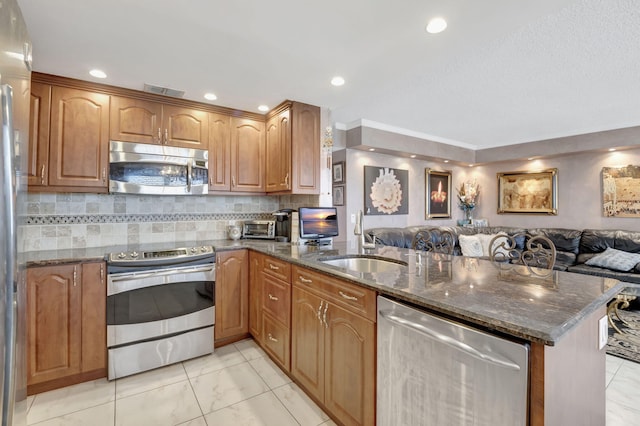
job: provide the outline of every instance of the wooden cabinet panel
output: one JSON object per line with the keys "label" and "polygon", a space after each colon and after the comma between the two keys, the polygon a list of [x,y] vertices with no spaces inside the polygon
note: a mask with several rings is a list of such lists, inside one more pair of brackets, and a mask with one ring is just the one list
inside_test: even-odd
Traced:
{"label": "wooden cabinet panel", "polygon": [[249,300],[249,331],[253,337],[259,344],[263,344],[262,327],[263,329],[262,320],[263,311],[262,304],[262,294],[263,280],[262,265],[264,256],[258,253],[251,251],[249,255],[250,271]]}
{"label": "wooden cabinet panel", "polygon": [[320,194],[320,108],[318,107],[297,102],[293,102],[292,109],[292,135],[291,150],[292,183],[291,192],[297,194]]}
{"label": "wooden cabinet panel", "polygon": [[232,117],[231,122],[231,190],[241,192],[265,192],[264,174],[265,162],[264,145],[264,133],[265,123],[254,120]]}
{"label": "wooden cabinet panel", "polygon": [[294,285],[292,295],[292,318],[291,341],[291,373],[305,388],[309,392],[321,401],[324,401],[324,394],[325,354],[324,350],[325,328],[319,318],[322,313],[322,299]]}
{"label": "wooden cabinet panel", "polygon": [[106,279],[104,262],[82,264],[82,368],[83,372],[103,369],[106,376],[107,363],[106,320]]}
{"label": "wooden cabinet panel", "polygon": [[263,256],[262,268],[264,272],[289,284],[291,280],[291,264],[285,261],[280,260],[276,258],[268,256]]}
{"label": "wooden cabinet panel", "polygon": [[28,183],[29,186],[44,186],[48,185],[49,138],[50,118],[51,86],[34,82],[31,86],[29,137]]}
{"label": "wooden cabinet panel", "polygon": [[107,187],[108,146],[109,136],[109,96],[80,90],[57,87],[53,87],[52,92],[51,110],[50,159],[49,184],[55,186]]}
{"label": "wooden cabinet panel", "polygon": [[291,137],[290,114],[290,110],[286,110],[268,120],[266,127],[265,141],[266,157],[266,191],[270,192],[287,191],[291,189]]}
{"label": "wooden cabinet panel", "polygon": [[29,268],[27,272],[27,339],[28,343],[27,358],[27,384],[31,385],[81,373],[81,285],[80,287],[81,271],[78,264],[47,267]]}
{"label": "wooden cabinet panel", "polygon": [[209,189],[212,191],[229,191],[231,188],[231,159],[230,161],[231,148],[230,117],[225,115],[211,113],[209,116]]}
{"label": "wooden cabinet panel", "polygon": [[289,284],[273,278],[267,275],[263,275],[263,286],[262,303],[264,311],[270,313],[275,319],[279,321],[288,328],[290,324],[290,309],[291,303],[290,296],[291,290]]}
{"label": "wooden cabinet panel", "polygon": [[163,105],[163,127],[165,130],[165,143],[166,145],[207,150],[209,145],[208,120],[208,112],[169,105]]}
{"label": "wooden cabinet panel", "polygon": [[113,96],[111,97],[110,120],[110,137],[112,140],[143,143],[158,144],[162,143],[161,123],[162,111],[162,104],[148,101]]}
{"label": "wooden cabinet panel", "polygon": [[290,369],[290,343],[289,328],[282,325],[268,314],[270,313],[265,312],[263,318],[264,349],[273,356],[275,360],[281,367],[287,371]]}
{"label": "wooden cabinet panel", "polygon": [[325,396],[324,402],[328,409],[346,425],[375,425],[375,419],[375,357],[375,326],[372,322],[341,308],[331,304],[328,309],[326,319],[328,327],[325,342],[325,381]]}
{"label": "wooden cabinet panel", "polygon": [[249,308],[248,304],[249,284],[249,266],[247,250],[222,251],[217,254],[215,300],[216,304],[215,333],[215,340],[218,341],[248,334],[249,324]]}

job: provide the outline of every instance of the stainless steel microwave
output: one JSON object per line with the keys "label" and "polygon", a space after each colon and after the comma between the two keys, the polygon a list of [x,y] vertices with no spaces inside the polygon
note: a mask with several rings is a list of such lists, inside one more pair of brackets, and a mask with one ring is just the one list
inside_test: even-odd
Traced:
{"label": "stainless steel microwave", "polygon": [[204,150],[158,145],[110,141],[109,168],[109,192],[114,193],[183,195],[208,194],[208,151]]}

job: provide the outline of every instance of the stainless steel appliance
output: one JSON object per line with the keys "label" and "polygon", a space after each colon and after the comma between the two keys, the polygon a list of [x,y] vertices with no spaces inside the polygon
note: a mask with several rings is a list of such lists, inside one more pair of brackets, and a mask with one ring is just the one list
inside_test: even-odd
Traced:
{"label": "stainless steel appliance", "polygon": [[25,202],[27,159],[28,153],[31,53],[31,46],[25,23],[16,0],[1,0],[0,5],[0,146],[0,183],[2,198],[0,205],[0,371],[0,416],[2,425],[26,425],[26,312],[26,296],[23,248],[23,229],[19,218],[25,214]]}
{"label": "stainless steel appliance", "polygon": [[505,425],[514,426],[527,424],[528,356],[529,345],[500,338],[460,324],[441,318],[382,297],[378,297],[377,410],[377,426],[413,425],[435,425],[444,426],[463,425],[486,426]]}
{"label": "stainless steel appliance", "polygon": [[215,293],[215,249],[211,246],[203,246],[144,252],[112,253],[107,258],[107,313],[108,380],[115,379],[210,353],[214,351]]}
{"label": "stainless steel appliance", "polygon": [[208,193],[208,151],[204,150],[175,147],[170,146],[110,141],[109,191],[113,193],[157,194],[178,195],[195,195]]}
{"label": "stainless steel appliance", "polygon": [[275,239],[275,220],[251,220],[243,222],[243,238],[250,239]]}

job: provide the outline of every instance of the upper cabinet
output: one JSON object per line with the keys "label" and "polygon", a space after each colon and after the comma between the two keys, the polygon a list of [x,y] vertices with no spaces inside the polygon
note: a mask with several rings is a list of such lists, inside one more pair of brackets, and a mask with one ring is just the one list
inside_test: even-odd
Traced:
{"label": "upper cabinet", "polygon": [[231,180],[231,191],[242,192],[265,192],[265,145],[264,141],[265,127],[265,123],[261,121],[243,118],[231,117],[231,126],[230,155],[231,166],[230,168]]}
{"label": "upper cabinet", "polygon": [[296,194],[320,194],[320,108],[315,106],[296,102],[288,101],[274,109],[267,122],[266,139],[266,162],[269,166],[266,177],[266,192],[280,192]]}
{"label": "upper cabinet", "polygon": [[160,144],[181,147],[201,149],[208,149],[209,142],[208,119],[208,112],[154,102],[116,96],[112,96],[111,103],[111,123],[110,136],[112,140],[143,143]]}
{"label": "upper cabinet", "polygon": [[70,192],[106,192],[107,183],[109,121],[109,96],[89,91],[32,83],[29,153],[29,184],[31,189]]}
{"label": "upper cabinet", "polygon": [[209,113],[209,191],[231,191],[231,162],[230,157],[231,147],[230,116],[213,113]]}

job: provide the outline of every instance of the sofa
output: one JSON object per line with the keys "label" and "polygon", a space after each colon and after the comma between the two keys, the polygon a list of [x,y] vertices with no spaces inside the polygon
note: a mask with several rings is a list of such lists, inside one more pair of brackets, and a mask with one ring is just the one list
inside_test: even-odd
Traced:
{"label": "sofa", "polygon": [[[414,226],[403,228],[372,228],[365,231],[368,240],[372,241],[374,236],[376,242],[380,244],[405,248],[411,248],[413,238],[417,231],[428,228],[435,244],[440,238],[442,231],[449,231],[454,237],[453,255],[463,255],[458,239],[462,235],[507,233],[507,235],[528,234],[532,236],[542,235],[552,241],[556,249],[556,261],[553,269],[571,272],[612,278],[629,283],[631,288],[640,289],[640,232],[613,230],[546,228],[490,227],[479,228],[455,226],[443,226],[437,227]],[[611,264],[606,262],[607,258],[616,260],[624,258],[626,266],[620,266],[615,262]],[[516,239],[517,249],[523,249],[525,244],[524,235]],[[626,269],[630,264],[630,270]]]}

